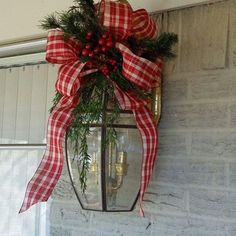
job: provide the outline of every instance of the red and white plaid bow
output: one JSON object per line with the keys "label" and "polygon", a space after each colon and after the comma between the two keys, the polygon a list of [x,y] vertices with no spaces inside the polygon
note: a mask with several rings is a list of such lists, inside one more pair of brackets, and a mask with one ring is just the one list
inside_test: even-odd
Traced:
{"label": "red and white plaid bow", "polygon": [[[53,30],[49,32],[48,38],[46,60],[52,63],[61,64],[58,74],[58,79],[56,83],[56,88],[63,96],[52,112],[48,120],[47,147],[42,160],[36,172],[28,184],[24,200],[20,212],[26,211],[29,207],[38,202],[47,201],[51,194],[61,174],[64,159],[63,152],[63,144],[66,131],[72,120],[71,113],[74,107],[78,104],[79,100],[77,92],[82,82],[82,77],[96,71],[96,69],[90,70],[84,70],[85,63],[80,62],[78,52],[81,50],[79,42],[71,38],[64,41],[63,32],[59,30]],[[158,136],[152,113],[147,107],[147,101],[138,98],[131,92],[123,92],[114,82],[114,87],[115,95],[122,109],[127,110],[132,110],[143,141],[143,153],[142,172],[140,190],[140,205],[142,201],[150,179],[157,153]],[[103,24],[109,31],[114,33],[120,41],[132,35],[140,38],[144,37],[154,38],[157,34],[156,24],[150,19],[146,11],[142,9],[133,12],[129,4],[102,1],[100,9],[103,15]],[[122,75],[127,79],[145,90],[149,90],[160,82],[162,63],[161,59],[154,63],[135,55],[125,46],[121,43],[117,42],[116,47],[121,53],[123,57]],[[141,215],[143,215],[143,211],[141,206]]]}

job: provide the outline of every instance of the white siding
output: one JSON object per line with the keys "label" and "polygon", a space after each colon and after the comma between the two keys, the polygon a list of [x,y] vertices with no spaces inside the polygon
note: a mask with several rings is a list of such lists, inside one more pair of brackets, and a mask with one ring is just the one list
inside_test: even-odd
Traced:
{"label": "white siding", "polygon": [[0,236],[40,236],[46,234],[41,234],[45,229],[45,225],[40,230],[43,220],[45,223],[46,215],[44,214],[44,219],[40,218],[40,208],[45,204],[39,204],[33,207],[24,213],[18,214],[24,195],[27,183],[31,178],[35,171],[42,157],[44,150],[36,149],[13,149],[1,146],[1,144],[28,144],[32,143],[43,144],[45,141],[45,136],[46,120],[49,114],[48,111],[51,105],[51,102],[54,95],[54,85],[56,77],[56,67],[50,65],[43,64],[39,65],[16,67],[9,69],[0,69],[0,184]]}

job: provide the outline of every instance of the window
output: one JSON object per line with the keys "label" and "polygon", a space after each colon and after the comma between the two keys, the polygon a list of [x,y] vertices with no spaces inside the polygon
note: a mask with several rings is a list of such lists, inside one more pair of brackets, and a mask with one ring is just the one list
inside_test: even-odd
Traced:
{"label": "window", "polygon": [[[44,53],[38,53],[18,56],[0,58],[0,184],[0,236],[46,236],[46,203],[38,204],[31,208],[26,212],[19,215],[18,212],[22,203],[27,183],[34,173],[42,157],[45,147],[45,134],[47,119],[49,115],[49,110],[54,93],[54,87],[57,71],[57,67],[43,63]],[[2,52],[11,54],[11,46],[8,50],[0,48],[0,57]],[[24,52],[32,52],[26,47],[22,47]]]}

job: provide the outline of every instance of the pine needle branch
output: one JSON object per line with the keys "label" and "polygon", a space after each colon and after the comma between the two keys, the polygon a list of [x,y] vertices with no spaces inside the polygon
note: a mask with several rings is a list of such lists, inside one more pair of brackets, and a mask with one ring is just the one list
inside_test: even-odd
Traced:
{"label": "pine needle branch", "polygon": [[56,13],[52,13],[54,14],[51,14],[47,16],[40,22],[41,24],[40,23],[40,28],[45,29],[43,30],[48,30],[57,28],[61,28],[60,21],[59,23],[58,17]]}
{"label": "pine needle branch", "polygon": [[155,40],[141,40],[139,46],[140,47],[142,48],[143,52],[141,56],[142,56],[151,60],[153,60],[158,57],[163,57],[169,59],[175,57],[175,53],[173,51],[173,47],[178,41],[178,36],[174,33],[163,33]]}

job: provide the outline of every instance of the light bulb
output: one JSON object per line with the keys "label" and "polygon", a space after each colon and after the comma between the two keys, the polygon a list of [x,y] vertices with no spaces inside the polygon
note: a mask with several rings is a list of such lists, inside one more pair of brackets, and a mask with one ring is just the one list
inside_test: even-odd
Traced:
{"label": "light bulb", "polygon": [[124,132],[126,131],[122,132],[119,132],[117,136],[117,151],[120,152],[127,152],[128,147],[129,143],[128,142],[128,132]]}
{"label": "light bulb", "polygon": [[128,140],[128,131],[122,131],[124,132],[119,132],[117,138],[117,154],[116,163],[121,163],[126,164],[127,162],[127,152],[129,143]]}

